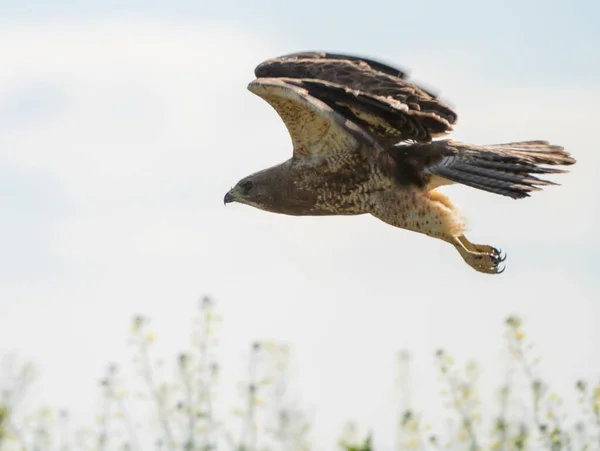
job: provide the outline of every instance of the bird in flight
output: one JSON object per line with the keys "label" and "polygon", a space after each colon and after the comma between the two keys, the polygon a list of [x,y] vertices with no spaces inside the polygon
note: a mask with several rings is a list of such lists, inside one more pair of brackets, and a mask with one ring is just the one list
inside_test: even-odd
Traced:
{"label": "bird in flight", "polygon": [[237,202],[270,212],[295,216],[350,215],[369,214],[392,226],[424,234],[451,244],[470,267],[482,273],[501,274],[506,256],[494,246],[471,243],[464,235],[465,224],[451,200],[436,188],[446,185],[460,184],[491,193],[518,199],[526,197],[543,186],[556,183],[540,179],[538,175],[567,172],[555,166],[573,165],[576,161],[562,147],[540,140],[488,145],[475,145],[447,139],[436,139],[448,134],[457,120],[457,113],[433,94],[409,81],[405,72],[380,62],[356,56],[323,52],[298,52],[266,60],[255,68],[255,79],[249,83],[248,89],[268,102],[276,111],[288,130],[293,146],[292,156],[286,161],[244,177],[225,196],[224,203]]}

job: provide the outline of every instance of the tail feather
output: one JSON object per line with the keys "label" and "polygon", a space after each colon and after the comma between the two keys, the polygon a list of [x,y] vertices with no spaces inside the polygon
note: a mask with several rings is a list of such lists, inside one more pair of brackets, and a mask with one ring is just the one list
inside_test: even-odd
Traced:
{"label": "tail feather", "polygon": [[548,166],[561,166],[574,164],[576,160],[572,157],[560,146],[552,145],[545,141],[529,141],[508,143],[495,145],[477,146],[451,141],[444,141],[446,147],[441,158],[427,169],[431,173],[455,182],[490,192],[518,199],[528,197],[532,191],[539,191],[543,185],[559,185],[554,182],[538,178],[532,174],[551,174],[568,172],[566,170]]}
{"label": "tail feather", "polygon": [[463,172],[465,176],[478,177],[482,179],[494,179],[505,182],[536,184],[555,184],[554,182],[546,181],[534,176],[530,175],[532,171],[521,168],[510,171],[503,167],[495,168],[489,168],[484,165],[477,165],[477,160],[474,164],[456,163],[451,169],[456,172]]}

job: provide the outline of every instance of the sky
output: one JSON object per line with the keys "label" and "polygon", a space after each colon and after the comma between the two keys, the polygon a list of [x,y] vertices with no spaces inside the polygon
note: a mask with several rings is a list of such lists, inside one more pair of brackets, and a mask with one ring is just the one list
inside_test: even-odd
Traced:
{"label": "sky", "polygon": [[[204,293],[215,297],[222,315],[221,356],[227,381],[235,381],[251,341],[268,339],[292,344],[301,401],[314,411],[314,438],[320,449],[331,449],[345,421],[352,419],[373,430],[381,449],[391,449],[393,404],[390,399],[396,351],[407,348],[415,357],[416,397],[435,410],[438,385],[432,355],[441,346],[460,359],[476,358],[486,370],[483,381],[491,388],[502,381],[499,353],[503,347],[503,319],[510,314],[520,314],[541,355],[543,372],[557,390],[569,394],[574,380],[600,374],[599,288],[597,264],[600,254],[600,190],[595,182],[600,160],[594,135],[600,96],[600,59],[595,54],[600,42],[600,4],[591,1],[497,2],[494,6],[473,1],[437,2],[373,1],[366,3],[308,1],[291,5],[273,1],[243,2],[69,1],[0,2],[0,350],[36,362],[42,373],[33,393],[35,403],[61,404],[75,412],[87,413],[106,363],[126,359],[125,342],[132,315],[149,315],[165,355],[186,346],[195,304]],[[236,204],[223,207],[223,194],[243,176],[286,159],[292,154],[286,129],[269,105],[246,90],[256,64],[274,55],[314,49],[361,54],[407,69],[415,80],[434,90],[459,111],[454,139],[483,144],[542,138],[565,147],[578,161],[570,173],[553,178],[560,184],[519,202],[458,186],[445,187],[467,218],[470,241],[498,246],[508,253],[506,272],[497,278],[475,273],[448,244],[390,227],[370,216],[301,218],[271,214]]]}

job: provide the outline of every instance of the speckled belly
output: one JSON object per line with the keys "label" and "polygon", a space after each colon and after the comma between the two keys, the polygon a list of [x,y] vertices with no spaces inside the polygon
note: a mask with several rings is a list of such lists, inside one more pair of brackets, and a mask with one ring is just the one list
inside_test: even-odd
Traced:
{"label": "speckled belly", "polygon": [[355,173],[347,177],[339,177],[324,178],[319,185],[315,187],[314,191],[316,195],[315,210],[321,211],[326,214],[347,215],[352,215],[363,214],[368,212],[372,194],[383,189],[389,189],[389,186],[382,180],[371,173],[369,178],[362,176],[359,179]]}

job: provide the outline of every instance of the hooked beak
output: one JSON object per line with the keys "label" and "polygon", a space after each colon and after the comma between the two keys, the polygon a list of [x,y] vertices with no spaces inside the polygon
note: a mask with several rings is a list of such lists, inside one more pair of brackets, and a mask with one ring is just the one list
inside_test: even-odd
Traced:
{"label": "hooked beak", "polygon": [[234,197],[231,191],[231,190],[228,192],[227,192],[224,198],[224,205],[228,204],[229,203],[234,202]]}

